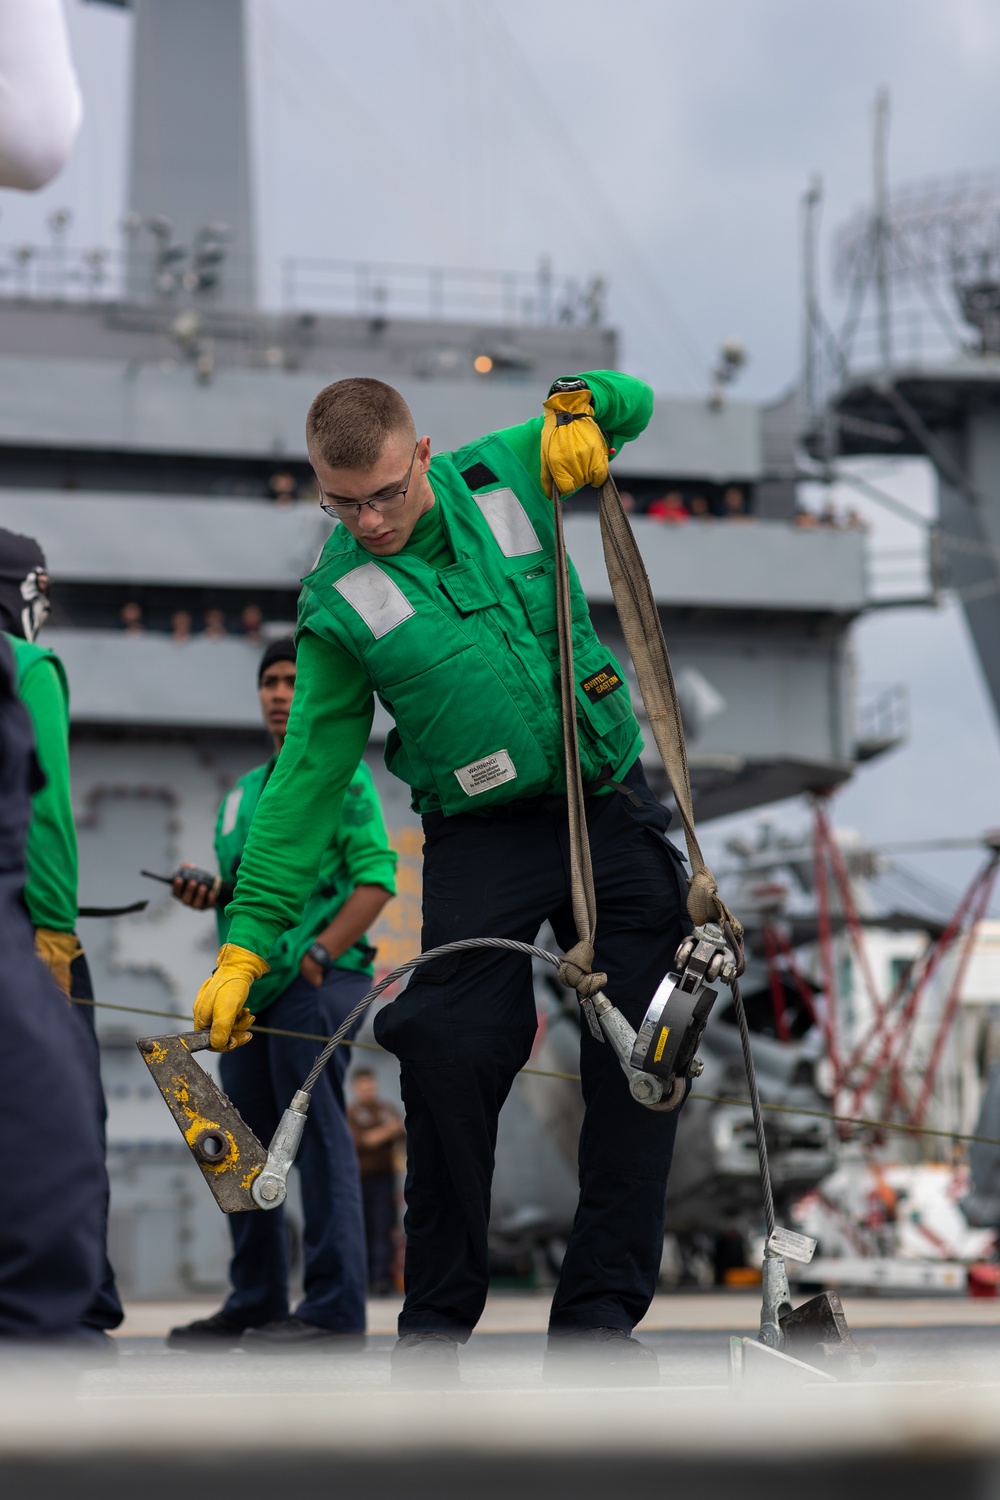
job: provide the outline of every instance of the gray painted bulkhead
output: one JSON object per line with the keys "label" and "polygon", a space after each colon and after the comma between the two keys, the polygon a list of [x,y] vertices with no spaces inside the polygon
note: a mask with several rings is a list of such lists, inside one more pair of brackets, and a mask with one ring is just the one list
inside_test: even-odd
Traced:
{"label": "gray painted bulkhead", "polygon": [[[0,446],[44,445],[59,448],[306,460],[305,414],[324,381],[316,372],[232,367],[219,370],[209,385],[198,385],[189,366],[93,359],[0,355]],[[696,398],[659,397],[647,431],[623,448],[614,469],[621,477],[642,476],[750,483],[761,475],[760,412],[753,403],[732,401],[719,410]],[[419,431],[429,433],[436,452],[457,448],[479,434],[523,422],[540,408],[548,387],[536,382],[398,380],[393,381],[410,405]]]}
{"label": "gray painted bulkhead", "polygon": [[[39,301],[0,299],[0,345],[5,357],[85,360],[117,364],[119,378],[133,378],[140,367],[149,366],[194,384],[195,352],[190,336],[178,336],[191,325],[177,322],[179,314],[197,313],[197,333],[211,340],[214,378],[231,367],[276,373],[315,372],[315,386],[344,375],[371,375],[385,379],[467,384],[489,392],[506,385],[546,387],[560,374],[618,366],[617,339],[613,329],[591,324],[469,324],[445,318],[416,318],[395,314],[391,302],[377,321],[364,314],[260,311],[248,312],[201,299],[193,306],[185,302]],[[517,369],[499,370],[485,378],[474,370],[474,359],[483,354],[517,358]]]}
{"label": "gray painted bulkhead", "polygon": [[[162,496],[78,494],[0,489],[0,512],[5,526],[30,532],[42,542],[53,578],[80,582],[296,589],[334,526],[314,502],[279,508],[265,502]],[[781,522],[667,524],[637,516],[632,523],[657,599],[664,609],[705,608],[716,610],[795,611],[853,617],[867,606],[863,533],[789,526]],[[612,602],[596,516],[571,514],[566,520],[567,544],[591,604]]]}
{"label": "gray painted bulkhead", "polygon": [[940,582],[957,590],[998,722],[1000,718],[1000,380],[995,357],[968,355],[943,364],[900,365],[891,372],[891,381],[928,431],[930,447],[909,428],[885,393],[886,384],[881,376],[858,372],[831,401],[832,411],[849,419],[838,434],[841,450],[846,454],[891,453],[930,457],[937,472],[939,545],[937,555]]}

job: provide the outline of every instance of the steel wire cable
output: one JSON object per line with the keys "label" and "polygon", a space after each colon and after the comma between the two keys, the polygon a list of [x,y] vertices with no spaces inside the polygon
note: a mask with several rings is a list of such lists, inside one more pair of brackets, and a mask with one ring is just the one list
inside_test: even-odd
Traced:
{"label": "steel wire cable", "polygon": [[749,1028],[738,977],[733,977],[730,984],[744,1059],[760,1173],[767,1237],[771,1237],[775,1228],[775,1212],[764,1125]]}
{"label": "steel wire cable", "polygon": [[[778,1103],[759,1100],[761,1112],[786,1114],[827,1121],[852,1127],[931,1137],[968,1144],[981,1144],[1000,1147],[1000,1137],[992,1137],[864,1116],[840,1114],[832,1111],[811,1109],[803,1105]],[[77,1005],[180,1021],[188,1019],[179,1012],[75,998],[71,1002]],[[277,1036],[293,1039],[326,1043],[329,1039],[319,1034],[255,1024],[252,1034]],[[751,1108],[751,1101],[731,1095],[710,1095],[693,1089],[688,1098],[701,1102],[740,1108]],[[519,1071],[525,1075],[578,1083],[582,1081],[579,1073],[526,1066]],[[342,1039],[339,1044],[356,1049],[382,1052],[386,1050],[376,1043]]]}
{"label": "steel wire cable", "polygon": [[558,968],[561,961],[557,956],[537,946],[519,941],[499,938],[477,938],[458,941],[440,946],[417,955],[392,971],[375,984],[362,1000],[357,1003],[317,1057],[300,1091],[309,1094],[335,1050],[371,1002],[406,973],[431,960],[454,953],[475,949],[495,949],[510,950],[543,960]]}

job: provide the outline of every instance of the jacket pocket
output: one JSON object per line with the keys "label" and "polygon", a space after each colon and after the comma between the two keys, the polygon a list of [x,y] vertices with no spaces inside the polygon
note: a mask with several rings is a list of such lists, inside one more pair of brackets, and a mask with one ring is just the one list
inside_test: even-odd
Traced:
{"label": "jacket pocket", "polygon": [[510,581],[520,599],[532,630],[537,637],[557,630],[554,560],[544,559],[523,572],[510,575]]}
{"label": "jacket pocket", "polygon": [[[538,637],[557,630],[556,595],[556,572],[554,558],[547,558],[518,573],[511,574],[509,580],[520,599],[534,634]],[[578,584],[571,587],[572,619],[577,622],[588,619],[589,613],[586,600]]]}
{"label": "jacket pocket", "polygon": [[[391,703],[397,724],[388,769],[418,790],[435,791],[445,813],[473,812],[495,803],[538,794],[547,788],[551,774],[544,751],[522,713],[516,699],[518,661],[511,656],[512,677],[509,685],[475,647],[468,647],[448,660],[394,686]],[[429,775],[433,785],[427,786],[420,775]]]}
{"label": "jacket pocket", "polygon": [[627,677],[614,655],[596,639],[583,651],[576,654],[574,663],[578,720],[600,738],[626,724],[636,724]]}

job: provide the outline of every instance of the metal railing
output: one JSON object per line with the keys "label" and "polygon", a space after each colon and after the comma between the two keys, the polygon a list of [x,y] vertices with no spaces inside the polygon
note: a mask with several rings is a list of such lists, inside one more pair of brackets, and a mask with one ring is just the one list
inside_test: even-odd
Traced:
{"label": "metal railing", "polygon": [[86,249],[61,245],[22,244],[0,246],[0,297],[38,300],[68,300],[76,302],[95,302],[122,298],[125,294],[127,256],[100,246]]}
{"label": "metal railing", "polygon": [[857,732],[855,749],[859,759],[871,758],[876,754],[906,741],[910,731],[910,703],[908,687],[903,683],[883,684],[863,684],[859,687],[856,709]]}
{"label": "metal railing", "polygon": [[[882,350],[878,315],[874,307],[867,306],[859,311],[849,311],[838,328],[823,327],[811,344],[809,368],[802,383],[802,420],[805,431],[817,431],[822,424],[830,402],[849,381],[881,374]],[[942,301],[930,306],[908,295],[900,297],[892,309],[891,332],[891,353],[894,366],[949,363],[976,351],[976,331],[963,323],[956,310]]]}
{"label": "metal railing", "polygon": [[[926,306],[904,304],[893,309],[891,344],[894,363],[919,364],[926,362],[954,360],[966,348],[971,350],[976,343],[974,330],[963,325],[957,316],[950,316],[950,309],[933,309]],[[881,356],[877,315],[872,311],[866,313],[849,332],[843,351],[848,368],[854,372],[879,368]]]}
{"label": "metal railing", "polygon": [[568,276],[557,276],[545,261],[535,273],[511,272],[302,257],[290,257],[283,262],[282,303],[287,310],[304,309],[352,314],[374,319],[397,317],[435,321],[460,320],[512,325],[601,325],[604,317],[605,283],[598,276],[582,283]]}
{"label": "metal railing", "polygon": [[[555,273],[545,260],[535,272],[498,271],[290,256],[281,263],[281,310],[362,316],[370,320],[395,318],[430,321],[469,321],[512,326],[602,326],[605,314],[605,282],[597,276],[584,281]],[[128,299],[162,305],[211,306],[225,293],[225,302],[252,308],[252,267],[244,256],[230,254],[221,241],[187,247],[168,243],[114,250],[103,247],[84,248],[58,243],[0,245],[0,298],[95,303]]]}

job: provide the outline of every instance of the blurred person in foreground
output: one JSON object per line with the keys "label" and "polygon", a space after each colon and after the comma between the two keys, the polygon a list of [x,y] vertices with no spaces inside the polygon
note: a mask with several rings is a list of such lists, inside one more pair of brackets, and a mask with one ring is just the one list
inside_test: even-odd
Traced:
{"label": "blurred person in foreground", "polygon": [[378,1096],[377,1078],[371,1068],[361,1067],[353,1070],[350,1079],[352,1096],[348,1118],[359,1162],[367,1244],[369,1291],[376,1296],[385,1296],[393,1290],[392,1266],[395,1253],[394,1233],[397,1219],[396,1198],[395,1145],[405,1139],[405,1127],[396,1109]]}
{"label": "blurred person in foreground", "polygon": [[71,56],[66,21],[61,0],[0,0],[0,187],[35,191],[47,185],[64,168],[83,117],[82,99]]}
{"label": "blurred person in foreground", "polygon": [[0,1336],[56,1339],[111,1346],[105,1331],[120,1325],[123,1315],[105,1249],[109,1186],[102,1154],[105,1110],[92,1008],[69,1005],[69,997],[93,999],[85,957],[76,935],[76,834],[69,794],[69,698],[62,663],[33,640],[48,610],[48,582],[42,550],[34,540],[0,528],[0,730],[0,972],[0,1127],[11,1166],[0,1224]]}
{"label": "blurred person in foreground", "polygon": [[[0,1226],[0,1339],[77,1344],[108,1344],[102,1325],[89,1321],[107,1288],[106,1201],[103,1130],[95,1105],[93,1058],[80,1044],[79,1022],[65,998],[67,974],[61,957],[47,968],[36,956],[37,935],[25,904],[25,848],[45,779],[34,745],[30,715],[17,696],[18,671],[10,639],[0,641],[0,1051],[0,1129],[9,1161]],[[46,186],[66,163],[83,114],[61,0],[0,0],[0,187],[34,191]],[[4,601],[0,630],[20,640],[41,621],[44,565],[0,581]],[[16,538],[12,561],[16,571],[26,538]],[[0,531],[0,541],[6,544],[13,534]]]}
{"label": "blurred person in foreground", "polygon": [[[374,952],[364,934],[394,893],[396,856],[389,845],[380,802],[369,769],[362,763],[355,773],[300,922],[279,936],[268,954],[269,972],[255,985],[249,1007],[269,1026],[308,1034],[310,1041],[286,1036],[241,1034],[252,1045],[225,1053],[220,1062],[222,1085],[245,1121],[266,1146],[316,1056],[316,1036],[330,1036],[371,986]],[[358,1165],[346,1113],[343,1089],[349,1050],[339,1047],[313,1090],[307,1127],[297,1159],[304,1212],[304,1300],[289,1313],[287,1224],[283,1208],[228,1215],[234,1250],[230,1268],[231,1292],[220,1312],[170,1331],[169,1347],[209,1351],[236,1345],[280,1353],[304,1349],[361,1347],[365,1330],[366,1261],[364,1219]],[[242,776],[220,807],[214,836],[219,876],[183,864],[174,879],[174,895],[187,906],[215,909],[220,943],[226,945],[230,921],[227,908],[257,805],[278,763],[296,687],[296,650],[292,639],[271,642],[260,659],[258,685],[262,716],[275,748],[271,759]]]}

